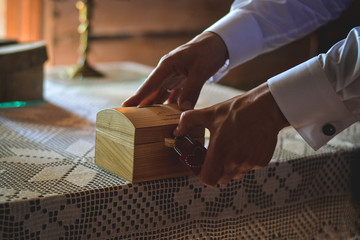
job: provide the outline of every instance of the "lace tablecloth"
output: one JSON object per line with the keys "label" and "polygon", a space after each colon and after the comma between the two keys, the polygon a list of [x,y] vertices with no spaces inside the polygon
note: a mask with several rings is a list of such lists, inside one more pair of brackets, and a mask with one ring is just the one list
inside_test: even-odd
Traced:
{"label": "lace tablecloth", "polygon": [[[360,124],[356,123],[316,152],[312,151],[292,128],[284,129],[280,134],[277,148],[268,167],[250,172],[241,180],[236,180],[225,186],[207,187],[202,185],[197,177],[172,178],[135,184],[131,184],[94,164],[95,126],[96,113],[103,108],[120,106],[121,102],[135,91],[149,70],[129,64],[111,64],[102,66],[110,78],[97,81],[54,81],[54,70],[49,74],[45,83],[45,103],[22,108],[0,109],[0,239],[355,239],[359,229],[359,210],[356,200],[358,193],[360,153]],[[241,93],[235,89],[209,84],[204,87],[197,107],[207,106]]]}

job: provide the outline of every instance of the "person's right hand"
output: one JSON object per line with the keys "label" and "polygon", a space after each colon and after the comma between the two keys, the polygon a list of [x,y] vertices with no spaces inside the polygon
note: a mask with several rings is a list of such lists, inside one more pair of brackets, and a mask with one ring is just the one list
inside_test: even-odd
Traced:
{"label": "person's right hand", "polygon": [[177,103],[182,110],[186,110],[193,109],[196,103],[204,83],[222,67],[228,57],[227,49],[222,39],[214,33],[210,32],[204,32],[185,44],[182,45],[163,57],[156,68],[152,72],[136,93],[125,101],[121,106],[143,106],[162,103],[167,100],[170,103]]}
{"label": "person's right hand", "polygon": [[287,120],[282,113],[271,93],[267,83],[264,83],[259,86],[243,94],[228,100],[206,108],[186,111],[182,113],[178,126],[173,132],[174,136],[182,136],[186,135],[196,128],[207,128],[210,132],[210,140],[200,175],[200,179],[205,185],[213,186],[216,184],[225,184],[229,183],[231,179],[241,179],[249,170],[264,167],[268,164],[271,159],[276,146],[278,133],[283,128],[289,125]]}

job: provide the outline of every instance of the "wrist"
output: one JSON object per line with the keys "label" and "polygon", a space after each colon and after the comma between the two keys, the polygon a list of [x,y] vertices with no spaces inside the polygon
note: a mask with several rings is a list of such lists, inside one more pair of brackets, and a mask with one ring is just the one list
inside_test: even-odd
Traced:
{"label": "wrist", "polygon": [[224,65],[226,61],[229,57],[229,55],[227,47],[224,41],[217,33],[209,31],[205,31],[198,35],[189,42],[190,43],[203,43],[207,45],[207,49],[214,52],[214,56],[218,56],[219,60],[220,58],[221,60]]}
{"label": "wrist", "polygon": [[264,83],[252,90],[254,94],[255,98],[254,100],[259,103],[259,107],[262,108],[263,112],[265,113],[265,117],[266,117],[271,120],[279,131],[285,127],[289,126],[290,125],[288,121],[285,117],[284,115],[277,104],[271,92],[267,83]]}

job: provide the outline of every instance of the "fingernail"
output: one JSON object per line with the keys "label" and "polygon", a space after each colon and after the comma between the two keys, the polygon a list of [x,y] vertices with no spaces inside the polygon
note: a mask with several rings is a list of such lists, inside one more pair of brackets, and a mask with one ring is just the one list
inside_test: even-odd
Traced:
{"label": "fingernail", "polygon": [[183,110],[189,110],[193,108],[193,104],[189,101],[184,101],[183,103],[182,101],[181,108]]}

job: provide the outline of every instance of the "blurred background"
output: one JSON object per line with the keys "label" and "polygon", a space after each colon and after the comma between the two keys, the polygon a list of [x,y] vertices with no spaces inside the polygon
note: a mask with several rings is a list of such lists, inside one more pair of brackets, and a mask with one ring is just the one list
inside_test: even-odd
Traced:
{"label": "blurred background", "polygon": [[[93,64],[104,62],[120,62],[125,61],[136,62],[154,67],[160,58],[174,48],[186,42],[201,32],[229,11],[232,0],[126,0],[94,0],[91,22],[92,28],[89,44],[90,48],[88,59]],[[46,66],[67,65],[76,64],[79,56],[79,34],[77,30],[79,25],[79,11],[76,7],[77,0],[0,0],[0,39],[24,42],[43,40],[46,42],[49,59]],[[347,33],[353,26],[360,25],[359,17],[360,1],[355,0],[350,8],[342,14],[341,18],[332,22],[315,32],[274,52],[263,55],[233,70],[221,83],[246,90],[253,87],[268,78],[293,66],[321,52],[325,51],[335,42],[345,37]]]}

